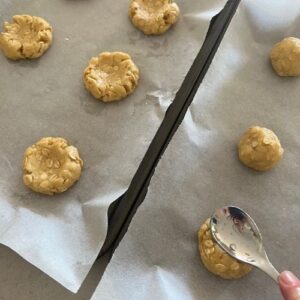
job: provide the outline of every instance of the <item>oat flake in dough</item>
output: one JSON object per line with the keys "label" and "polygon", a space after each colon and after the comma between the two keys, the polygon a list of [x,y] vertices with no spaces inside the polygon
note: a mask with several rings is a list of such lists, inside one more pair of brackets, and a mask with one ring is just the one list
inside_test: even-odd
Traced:
{"label": "oat flake in dough", "polygon": [[66,140],[62,138],[47,137],[41,139],[35,144],[31,146],[25,151],[23,163],[23,171],[24,173],[23,178],[24,184],[34,191],[45,194],[52,195],[56,193],[62,193],[71,187],[80,177],[83,164],[83,162],[80,157],[78,151],[74,146],[70,146]]}
{"label": "oat flake in dough", "polygon": [[170,27],[178,21],[179,16],[180,12],[179,8],[176,3],[171,0],[132,0],[130,5],[129,12],[129,16],[133,24],[139,29],[143,32],[148,35],[158,35],[162,34],[167,31]]}
{"label": "oat flake in dough", "polygon": [[49,48],[52,42],[52,28],[47,21],[39,17],[26,15],[14,15],[11,23],[7,22],[4,23],[4,31],[0,35],[0,48],[7,57],[13,60],[38,58]]}
{"label": "oat flake in dough", "polygon": [[105,102],[109,102],[121,100],[131,94],[137,86],[139,78],[139,70],[128,54],[121,52],[104,52],[95,57],[91,58],[88,67],[85,69],[83,78],[85,86],[91,93],[96,98]]}

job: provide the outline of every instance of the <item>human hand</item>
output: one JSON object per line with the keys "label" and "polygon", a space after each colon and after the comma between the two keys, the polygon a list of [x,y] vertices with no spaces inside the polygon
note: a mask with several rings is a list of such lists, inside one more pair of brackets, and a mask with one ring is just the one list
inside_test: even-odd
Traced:
{"label": "human hand", "polygon": [[278,278],[280,288],[283,296],[285,300],[300,300],[300,281],[294,274],[289,271],[285,271],[280,274],[279,279]]}

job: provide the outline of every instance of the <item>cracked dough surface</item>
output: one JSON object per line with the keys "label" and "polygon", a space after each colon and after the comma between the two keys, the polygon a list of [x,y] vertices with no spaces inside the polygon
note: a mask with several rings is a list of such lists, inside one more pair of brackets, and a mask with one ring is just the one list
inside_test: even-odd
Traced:
{"label": "cracked dough surface", "polygon": [[35,144],[31,146],[25,151],[23,163],[23,178],[24,184],[34,191],[45,194],[52,195],[56,193],[62,193],[72,186],[80,177],[83,162],[80,157],[78,151],[74,146],[70,146],[66,140],[62,138],[47,137],[41,139]]}
{"label": "cracked dough surface", "polygon": [[178,21],[179,16],[180,12],[179,8],[176,3],[171,0],[132,0],[129,10],[129,15],[134,25],[143,32],[148,35],[157,35],[162,34],[167,31],[170,27]]}
{"label": "cracked dough surface", "polygon": [[85,86],[91,93],[96,98],[106,102],[118,101],[126,97],[132,93],[137,86],[139,78],[139,70],[128,54],[121,52],[104,52],[99,54],[99,56],[91,58],[88,67],[85,69],[83,78]]}
{"label": "cracked dough surface", "polygon": [[281,159],[284,151],[278,138],[273,131],[258,126],[254,126],[249,128],[244,134],[241,138],[239,144],[238,148],[239,152],[239,158],[245,165],[258,171],[266,171],[270,169],[276,165]]}
{"label": "cracked dough surface", "polygon": [[52,27],[43,19],[39,17],[26,15],[14,15],[11,23],[7,22],[4,23],[4,31],[0,35],[0,47],[5,55],[9,58],[13,60],[23,59],[30,58],[38,58],[48,49],[52,42]]}
{"label": "cracked dough surface", "polygon": [[207,219],[205,223],[201,226],[198,232],[198,244],[200,256],[203,263],[206,268],[212,273],[221,277],[225,279],[238,279],[244,276],[249,273],[252,269],[251,265],[241,262],[228,255],[224,250],[219,247],[213,238],[210,229],[210,219]]}
{"label": "cracked dough surface", "polygon": [[280,42],[275,45],[272,50],[270,56],[271,62],[274,69],[278,75],[283,76],[300,76],[300,39],[292,37],[289,37],[284,39]]}

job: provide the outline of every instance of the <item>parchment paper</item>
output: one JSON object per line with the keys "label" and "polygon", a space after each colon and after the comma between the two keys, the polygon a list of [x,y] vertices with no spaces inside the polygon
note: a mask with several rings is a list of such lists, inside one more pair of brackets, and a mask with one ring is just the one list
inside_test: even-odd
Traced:
{"label": "parchment paper", "polygon": [[[11,62],[0,54],[0,106],[0,242],[8,246],[70,290],[76,292],[97,256],[106,236],[108,206],[126,190],[149,144],[162,120],[165,111],[180,85],[203,41],[211,17],[215,14],[225,1],[216,1],[212,4],[178,1],[183,15],[176,27],[163,36],[147,37],[133,27],[127,16],[129,1],[90,0],[86,1],[57,0],[53,1],[41,0],[5,0],[0,2],[0,22],[9,21],[14,14],[30,14],[40,16],[50,22],[54,29],[54,39],[52,47],[39,60]],[[51,198],[33,193],[23,185],[21,163],[26,148],[44,136],[62,136],[78,148],[85,164],[80,181],[66,193]],[[90,58],[103,51],[124,51],[130,54],[140,69],[141,77],[138,88],[132,96],[120,103],[104,104],[92,98],[83,85],[82,76]]]}
{"label": "parchment paper", "polygon": [[[149,144],[162,120],[165,111],[179,87],[203,41],[210,18],[224,1],[217,1],[213,4],[184,1],[177,1],[184,15],[174,29],[159,37],[147,37],[133,27],[127,15],[129,1],[91,0],[86,1],[76,0],[1,0],[0,5],[0,22],[9,21],[14,14],[30,14],[44,17],[54,27],[54,39],[52,47],[39,60],[11,62],[0,54],[0,138],[0,242],[8,246],[70,290],[77,291],[98,254],[105,239],[107,228],[107,207],[126,190]],[[23,185],[21,163],[26,148],[44,136],[62,136],[78,148],[84,161],[84,168],[80,181],[66,193],[51,198],[33,193]],[[123,51],[129,53],[140,69],[141,77],[138,88],[132,96],[120,103],[104,104],[92,98],[83,85],[82,76],[89,59],[103,51]]]}
{"label": "parchment paper", "polygon": [[[152,181],[148,195],[135,216],[128,231],[112,259],[93,298],[97,299],[162,299],[241,300],[282,299],[278,287],[268,276],[256,269],[245,278],[234,281],[223,280],[209,273],[202,264],[198,252],[197,232],[200,226],[215,209],[230,204],[234,204],[245,209],[256,221],[261,230],[269,257],[279,271],[287,269],[300,275],[299,243],[300,239],[300,192],[299,188],[300,166],[300,130],[299,103],[300,85],[300,78],[280,78],[273,71],[268,60],[268,54],[273,44],[288,36],[297,36],[300,31],[300,1],[273,1],[243,0],[226,34],[218,52],[181,126],[160,162]],[[237,143],[243,132],[250,126],[255,124],[272,129],[279,137],[285,150],[284,157],[277,167],[271,171],[264,173],[255,172],[247,168],[237,160]]]}

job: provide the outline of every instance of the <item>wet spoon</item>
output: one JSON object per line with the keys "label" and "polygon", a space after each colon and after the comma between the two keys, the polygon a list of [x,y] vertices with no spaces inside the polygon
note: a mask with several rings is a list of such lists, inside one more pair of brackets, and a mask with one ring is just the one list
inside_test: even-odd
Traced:
{"label": "wet spoon", "polygon": [[271,263],[268,258],[263,245],[261,233],[252,218],[240,208],[232,206],[228,206],[218,210],[211,216],[211,233],[218,245],[231,256],[241,261],[252,265],[262,270],[277,282],[279,274],[278,272]]}

